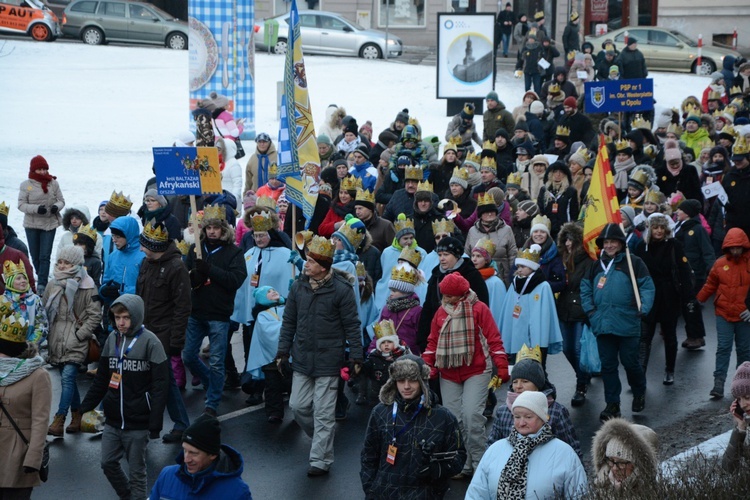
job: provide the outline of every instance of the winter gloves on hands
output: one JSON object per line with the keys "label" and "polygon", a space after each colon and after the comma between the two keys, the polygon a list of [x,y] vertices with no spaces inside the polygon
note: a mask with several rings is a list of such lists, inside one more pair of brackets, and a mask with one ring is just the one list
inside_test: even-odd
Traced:
{"label": "winter gloves on hands", "polygon": [[210,267],[211,267],[210,263],[202,259],[196,259],[194,268],[190,270],[189,274],[190,278],[191,286],[194,289],[199,287],[205,283],[209,277]]}

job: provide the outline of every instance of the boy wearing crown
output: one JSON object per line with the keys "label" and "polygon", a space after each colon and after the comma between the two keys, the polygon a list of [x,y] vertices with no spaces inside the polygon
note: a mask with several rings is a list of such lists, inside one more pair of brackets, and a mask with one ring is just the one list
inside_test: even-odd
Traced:
{"label": "boy wearing crown", "polygon": [[497,165],[494,157],[486,157],[482,159],[479,171],[481,176],[481,183],[473,188],[472,195],[475,199],[478,199],[479,195],[486,192],[493,187],[499,187],[503,190],[504,186],[497,177]]}
{"label": "boy wearing crown", "polygon": [[368,352],[367,358],[363,365],[362,374],[365,382],[360,387],[360,395],[357,400],[357,404],[377,404],[380,389],[384,386],[388,379],[388,371],[391,364],[403,355],[410,353],[409,348],[400,340],[396,331],[396,327],[392,320],[386,319],[374,324],[374,340],[376,347]]}
{"label": "boy wearing crown", "polygon": [[[395,231],[392,222],[380,217],[375,208],[375,196],[374,192],[362,189],[358,189],[355,199],[355,216],[364,223],[371,240],[372,246],[377,249],[380,253],[390,245],[395,235]],[[380,278],[373,278],[376,280]]]}
{"label": "boy wearing crown", "polygon": [[278,180],[278,166],[274,163],[270,165],[268,172],[268,179],[266,184],[260,186],[256,192],[256,197],[266,196],[272,198],[276,203],[287,186],[282,181]]}
{"label": "boy wearing crown", "polygon": [[102,261],[99,252],[96,252],[97,242],[101,241],[99,234],[93,226],[82,226],[73,236],[73,244],[81,248],[84,253],[84,266],[98,289],[101,283],[102,273]]}
{"label": "boy wearing crown", "polygon": [[445,140],[450,142],[453,137],[461,141],[458,143],[466,147],[466,151],[471,152],[475,151],[471,141],[481,146],[482,142],[476,130],[476,125],[474,122],[475,107],[473,103],[467,102],[459,113],[453,116],[448,125],[445,136]]}
{"label": "boy wearing crown", "polygon": [[39,345],[47,338],[48,330],[48,323],[45,309],[39,296],[35,294],[31,288],[29,276],[22,261],[16,264],[9,260],[3,263],[2,272],[2,280],[6,287],[0,298],[0,318],[14,314],[25,320],[27,327],[27,341]]}
{"label": "boy wearing crown", "polygon": [[427,252],[432,251],[435,246],[434,235],[432,231],[432,223],[442,217],[436,206],[432,185],[429,181],[424,181],[419,184],[417,191],[415,195],[413,220],[414,220],[415,239],[420,248]]}

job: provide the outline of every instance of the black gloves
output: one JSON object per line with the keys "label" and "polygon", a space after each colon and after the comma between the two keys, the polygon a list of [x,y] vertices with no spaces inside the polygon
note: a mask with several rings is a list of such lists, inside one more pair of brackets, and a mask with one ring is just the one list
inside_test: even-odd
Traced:
{"label": "black gloves", "polygon": [[153,430],[149,431],[149,439],[151,440],[155,440],[160,438],[160,431],[158,430]]}
{"label": "black gloves", "polygon": [[117,299],[120,295],[120,284],[113,281],[110,281],[102,286],[99,292],[100,296],[107,300],[111,302]]}
{"label": "black gloves", "polygon": [[202,259],[197,259],[195,262],[194,267],[189,273],[192,288],[197,288],[206,282],[209,276],[210,267],[209,263]]}
{"label": "black gloves", "polygon": [[38,469],[32,468],[34,467],[24,466],[23,469],[25,474],[31,474],[39,472]]}
{"label": "black gloves", "polygon": [[202,259],[196,259],[195,264],[195,269],[196,269],[207,278],[209,274],[210,268],[211,267],[210,263]]}
{"label": "black gloves", "polygon": [[56,205],[52,205],[50,208],[50,213],[53,214],[53,215],[58,213],[59,209]]}
{"label": "black gloves", "polygon": [[417,472],[417,476],[422,480],[431,481],[435,481],[440,480],[443,473],[443,469],[440,461],[432,461],[434,462],[429,462],[421,466]]}
{"label": "black gloves", "polygon": [[47,213],[47,209],[44,205],[40,205],[37,210],[37,213],[41,215],[43,215]]}
{"label": "black gloves", "polygon": [[352,360],[354,361],[350,361],[350,373],[352,376],[356,376],[360,374],[363,365],[361,360]]}

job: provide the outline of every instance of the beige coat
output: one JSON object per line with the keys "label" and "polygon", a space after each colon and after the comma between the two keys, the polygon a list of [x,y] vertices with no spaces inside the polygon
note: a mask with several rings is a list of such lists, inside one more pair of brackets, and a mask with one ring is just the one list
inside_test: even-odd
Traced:
{"label": "beige coat", "polygon": [[[18,208],[24,215],[23,227],[30,229],[39,229],[47,231],[55,229],[61,225],[62,221],[61,215],[65,202],[57,180],[51,180],[48,185],[48,192],[44,194],[40,182],[35,180],[28,179],[21,183],[18,200]],[[38,214],[38,207],[44,205],[47,209],[47,213],[42,215]],[[53,205],[57,206],[58,210],[57,214],[51,214],[50,207]]]}
{"label": "beige coat", "polygon": [[478,221],[470,228],[466,238],[465,247],[465,251],[467,255],[471,255],[472,250],[480,240],[488,237],[492,240],[496,247],[495,253],[492,257],[498,268],[498,276],[507,286],[509,275],[517,254],[517,248],[514,235],[510,226],[504,224],[496,230],[487,234],[478,228],[482,221]]}
{"label": "beige coat", "polygon": [[[49,364],[76,363],[83,363],[88,353],[88,339],[94,336],[94,331],[101,318],[101,307],[98,301],[94,300],[98,292],[95,288],[79,289],[75,294],[73,312],[68,307],[66,298],[63,296],[60,301],[60,306],[53,323],[49,325],[48,348],[49,352],[48,359]],[[52,280],[44,292],[44,302],[46,303],[54,287]]]}
{"label": "beige coat", "polygon": [[38,368],[27,377],[11,385],[0,387],[0,399],[29,442],[29,447],[24,443],[3,412],[0,411],[0,469],[0,488],[25,488],[39,486],[41,482],[37,473],[27,474],[22,470],[24,466],[40,469],[42,456],[48,428],[52,395],[50,377],[44,368]]}
{"label": "beige coat", "polygon": [[[249,190],[256,191],[258,190],[258,151],[256,145],[256,150],[249,158],[246,165],[245,174],[245,185],[243,195]],[[273,142],[269,145],[269,148],[266,153],[269,157],[269,164],[278,163],[278,157],[275,145]],[[238,206],[242,201],[241,197],[238,201]]]}

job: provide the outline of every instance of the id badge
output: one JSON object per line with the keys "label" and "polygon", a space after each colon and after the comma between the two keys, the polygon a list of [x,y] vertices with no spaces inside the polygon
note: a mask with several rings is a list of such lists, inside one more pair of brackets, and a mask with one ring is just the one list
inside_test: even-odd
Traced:
{"label": "id badge", "polygon": [[252,274],[251,277],[251,281],[250,283],[251,287],[256,288],[258,287],[259,281],[259,274]]}
{"label": "id badge", "polygon": [[112,373],[111,378],[109,382],[109,387],[113,389],[118,390],[120,386],[122,376],[119,372],[116,372]]}
{"label": "id badge", "polygon": [[604,286],[606,282],[606,276],[601,276],[598,281],[597,286],[598,289],[602,289]]}
{"label": "id badge", "polygon": [[393,444],[392,444],[388,446],[386,461],[389,464],[394,466],[395,462],[397,451],[397,447]]}
{"label": "id badge", "polygon": [[710,184],[713,183],[713,176],[708,176],[706,179],[706,184]]}
{"label": "id badge", "polygon": [[513,318],[517,319],[520,317],[521,311],[521,306],[518,304],[516,304],[513,309],[513,310],[512,314]]}
{"label": "id badge", "polygon": [[553,214],[557,214],[558,212],[558,203],[553,203],[552,206],[552,212]]}

